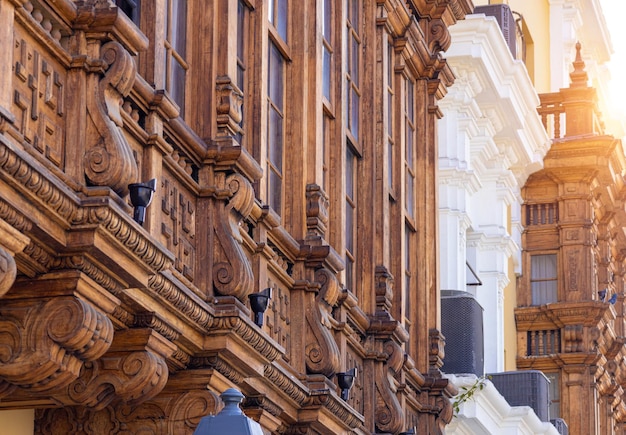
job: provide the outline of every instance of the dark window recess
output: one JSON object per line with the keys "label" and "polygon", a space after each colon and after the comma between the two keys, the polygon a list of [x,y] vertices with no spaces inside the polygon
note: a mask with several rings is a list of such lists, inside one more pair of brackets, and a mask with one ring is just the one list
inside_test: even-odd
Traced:
{"label": "dark window recess", "polygon": [[139,24],[140,0],[116,0],[116,4],[134,23],[138,25]]}

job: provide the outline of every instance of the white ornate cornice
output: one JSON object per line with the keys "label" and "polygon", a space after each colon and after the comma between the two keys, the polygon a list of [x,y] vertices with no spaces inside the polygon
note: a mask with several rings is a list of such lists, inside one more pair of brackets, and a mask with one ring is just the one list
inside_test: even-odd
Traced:
{"label": "white ornate cornice", "polygon": [[[524,183],[529,173],[526,168],[530,167],[534,171],[540,168],[542,160],[550,145],[550,141],[537,113],[536,108],[539,104],[538,96],[523,63],[513,59],[495,19],[481,14],[468,16],[450,28],[452,39],[451,47],[445,55],[454,72],[461,78],[449,90],[449,94],[475,94],[474,100],[478,105],[481,116],[476,121],[481,133],[472,140],[472,159],[471,166],[479,172],[484,167],[490,167],[496,162],[513,170],[519,183]],[[446,97],[443,101],[444,116],[448,115],[445,109],[456,107],[459,103],[445,106]],[[465,91],[455,90],[456,86],[466,88]],[[506,161],[502,161],[502,156],[506,156]]]}

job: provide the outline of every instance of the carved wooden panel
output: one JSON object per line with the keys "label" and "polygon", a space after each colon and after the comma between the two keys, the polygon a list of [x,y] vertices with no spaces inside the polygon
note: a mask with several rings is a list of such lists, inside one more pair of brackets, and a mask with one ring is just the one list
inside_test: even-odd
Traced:
{"label": "carved wooden panel", "polygon": [[14,33],[13,56],[13,74],[14,94],[12,111],[16,118],[15,123],[16,127],[25,140],[47,159],[60,169],[64,169],[65,136],[64,97],[66,78],[66,73],[63,67],[36,46],[22,33],[21,29],[16,28]]}
{"label": "carved wooden panel", "polygon": [[190,281],[194,281],[194,269],[196,250],[195,224],[196,220],[196,199],[174,176],[166,171],[163,175],[159,191],[161,196],[161,232],[160,237],[162,242],[176,256],[175,269]]}
{"label": "carved wooden panel", "polygon": [[266,314],[267,323],[272,339],[285,349],[285,357],[289,358],[291,347],[290,307],[291,308],[289,289],[284,285],[279,283],[277,279],[270,277],[268,280],[268,287],[272,287],[272,296]]}

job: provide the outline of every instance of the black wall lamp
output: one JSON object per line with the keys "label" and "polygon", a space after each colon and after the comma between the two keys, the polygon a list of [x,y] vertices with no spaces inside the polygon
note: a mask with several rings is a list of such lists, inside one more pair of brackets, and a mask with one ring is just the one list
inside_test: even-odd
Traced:
{"label": "black wall lamp", "polygon": [[130,199],[134,209],[134,213],[133,218],[138,224],[143,225],[145,218],[146,209],[151,202],[153,195],[156,190],[156,179],[152,179],[143,183],[137,183],[129,184],[128,187],[130,194]]}
{"label": "black wall lamp", "polygon": [[341,398],[345,401],[347,401],[349,397],[349,392],[353,385],[355,379],[357,375],[357,369],[356,367],[344,372],[336,374],[337,378],[338,385],[341,390]]}
{"label": "black wall lamp", "polygon": [[261,327],[263,324],[263,319],[264,313],[268,306],[269,301],[271,298],[272,288],[267,288],[257,293],[249,294],[250,304],[251,308],[255,315],[254,322],[257,326]]}

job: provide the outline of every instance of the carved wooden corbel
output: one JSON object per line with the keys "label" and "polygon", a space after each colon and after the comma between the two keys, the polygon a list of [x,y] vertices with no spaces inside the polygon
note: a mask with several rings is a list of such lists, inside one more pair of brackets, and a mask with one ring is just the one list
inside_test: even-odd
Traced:
{"label": "carved wooden corbel", "polygon": [[7,293],[12,286],[15,280],[17,272],[17,267],[13,256],[18,252],[22,252],[29,242],[29,239],[0,218],[0,297]]}
{"label": "carved wooden corbel", "polygon": [[382,432],[398,433],[402,430],[404,423],[404,414],[393,387],[391,386],[390,376],[398,372],[402,368],[404,360],[404,353],[401,347],[395,342],[390,340],[386,342],[383,346],[388,358],[385,364],[379,364],[377,368],[376,385],[376,397],[375,420],[377,429]]}
{"label": "carved wooden corbel", "polygon": [[229,76],[222,76],[217,78],[217,84],[216,88],[217,94],[217,102],[216,106],[217,118],[218,136],[233,136],[242,131],[240,125],[242,118],[243,93],[233,83]]}
{"label": "carved wooden corbel", "polygon": [[340,368],[340,352],[332,333],[331,312],[332,308],[338,301],[342,290],[335,276],[326,269],[319,269],[315,274],[315,279],[321,286],[320,290],[311,309],[307,310],[306,319],[307,323],[305,352],[307,373],[323,374],[330,379]]}
{"label": "carved wooden corbel", "polygon": [[306,195],[307,237],[317,237],[324,238],[326,234],[328,220],[329,220],[328,214],[329,202],[328,196],[320,186],[316,184],[308,184],[306,187]]}
{"label": "carved wooden corbel", "polygon": [[77,378],[85,363],[97,359],[106,352],[111,344],[113,336],[113,326],[108,317],[94,308],[91,304],[75,297],[57,297],[46,301],[36,300],[29,305],[26,301],[6,301],[0,307],[0,336],[3,337],[0,358],[0,379],[10,384],[28,389],[32,392],[45,392],[64,387]]}
{"label": "carved wooden corbel", "polygon": [[123,433],[163,435],[176,434],[191,434],[197,426],[201,418],[207,415],[214,415],[220,410],[221,402],[217,394],[206,389],[206,384],[203,389],[189,387],[189,391],[180,391],[172,393],[161,394],[154,399],[132,408],[123,403],[119,403],[101,410],[95,410],[84,407],[75,407],[53,408],[38,410],[35,416],[38,433],[91,434],[120,433],[120,424],[124,427]]}
{"label": "carved wooden corbel", "polygon": [[96,361],[85,364],[79,378],[69,385],[67,390],[70,403],[100,410],[113,403],[123,403],[127,405],[136,405],[154,397],[165,387],[168,379],[168,368],[165,360],[174,352],[175,346],[158,334],[149,329],[116,331],[114,341],[108,352]]}
{"label": "carved wooden corbel", "polygon": [[236,297],[243,301],[253,288],[253,275],[250,263],[245,254],[241,245],[242,239],[239,228],[241,221],[251,213],[254,202],[254,192],[250,183],[244,176],[236,173],[225,177],[225,189],[231,195],[228,201],[215,201],[214,233],[216,240],[213,247],[213,277],[214,289],[219,295]]}
{"label": "carved wooden corbel", "polygon": [[451,43],[451,37],[447,26],[441,18],[436,18],[438,19],[425,20],[425,24],[427,28],[426,34],[428,47],[431,53],[437,54],[448,49]]}
{"label": "carved wooden corbel", "polygon": [[96,89],[96,92],[87,92],[87,121],[86,150],[84,158],[85,175],[89,183],[99,186],[108,186],[122,197],[128,193],[127,185],[137,180],[138,168],[131,148],[122,132],[123,122],[120,110],[123,101],[123,97],[128,95],[135,79],[136,67],[130,54],[118,42],[112,41],[102,45],[100,53],[101,59],[105,66],[106,71],[103,78],[96,74],[90,74],[87,79],[88,89]]}

